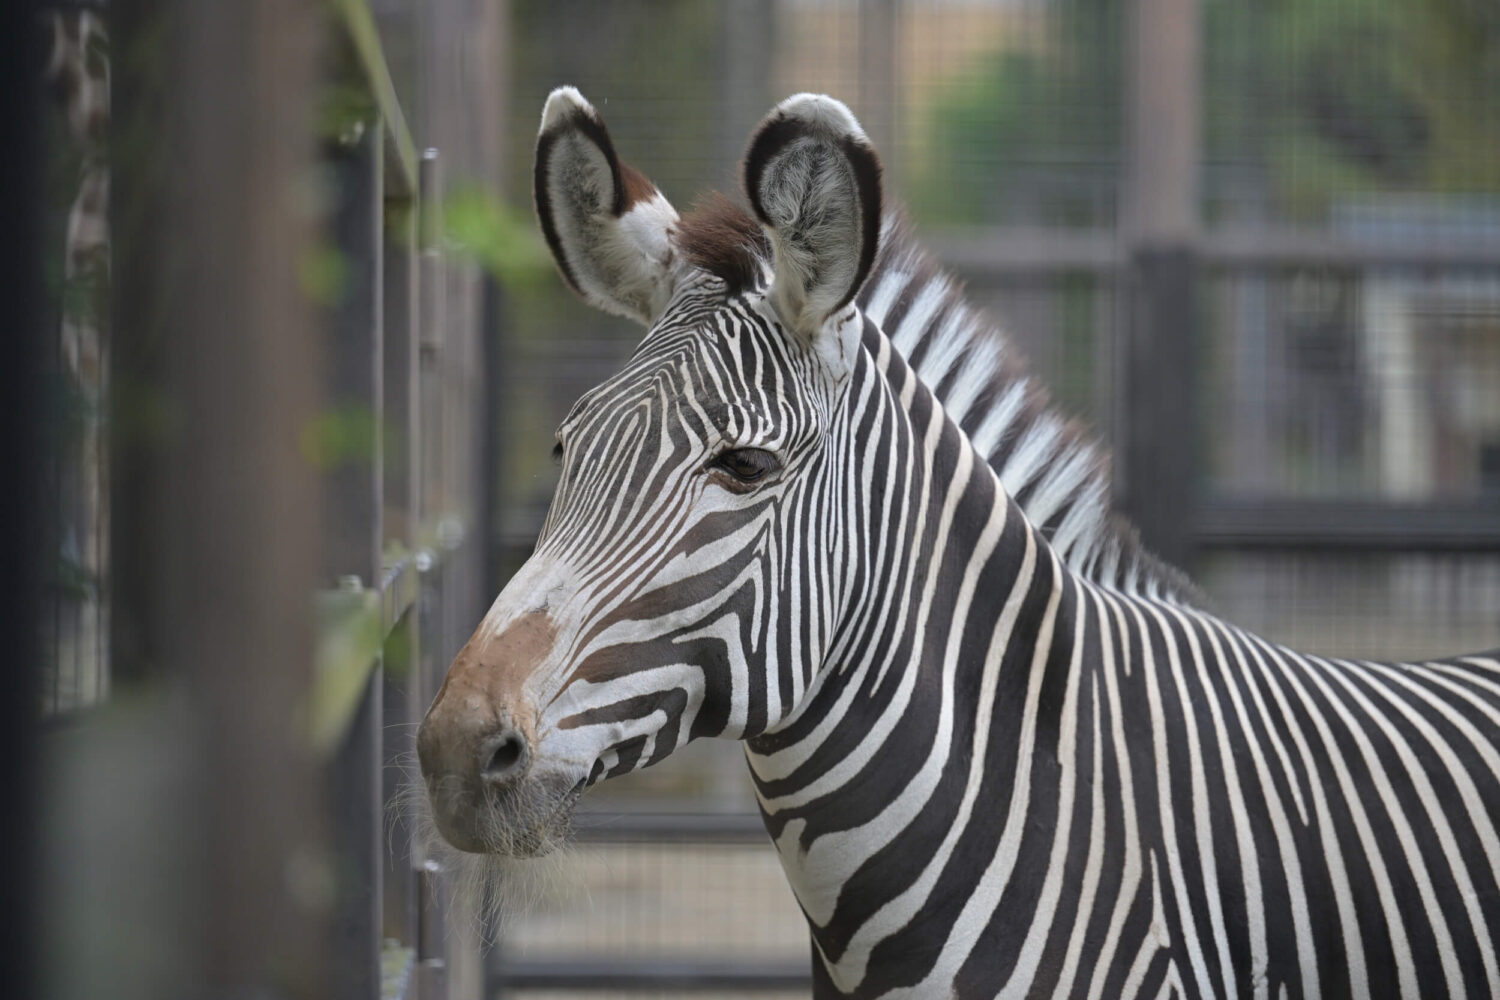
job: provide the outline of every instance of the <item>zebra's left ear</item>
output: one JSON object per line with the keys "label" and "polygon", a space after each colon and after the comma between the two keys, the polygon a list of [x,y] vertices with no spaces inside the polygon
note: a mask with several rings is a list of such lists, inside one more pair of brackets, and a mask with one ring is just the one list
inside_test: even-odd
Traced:
{"label": "zebra's left ear", "polygon": [[760,125],[751,141],[744,163],[744,182],[750,205],[771,239],[775,259],[771,299],[783,324],[811,338],[853,299],[872,267],[878,245],[881,215],[881,169],[878,157],[852,113],[840,102],[824,95],[798,94],[782,102]]}
{"label": "zebra's left ear", "polygon": [[601,116],[574,87],[559,87],[550,94],[543,111],[534,164],[534,195],[538,219],[552,254],[565,280],[582,297],[600,309],[651,325],[666,307],[674,288],[672,230],[679,220],[675,209],[643,174],[620,161]]}

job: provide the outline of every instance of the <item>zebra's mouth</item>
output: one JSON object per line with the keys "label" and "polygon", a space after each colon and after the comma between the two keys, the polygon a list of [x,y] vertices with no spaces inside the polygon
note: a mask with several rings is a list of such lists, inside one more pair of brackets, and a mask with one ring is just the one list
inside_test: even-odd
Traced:
{"label": "zebra's mouth", "polygon": [[446,843],[460,852],[526,858],[541,857],[563,846],[570,832],[572,811],[584,788],[584,780],[573,782],[563,775],[533,776],[503,790],[460,788],[441,780],[428,782],[428,796],[437,830]]}
{"label": "zebra's mouth", "polygon": [[503,838],[499,850],[490,849],[489,853],[499,853],[518,858],[532,858],[544,856],[564,845],[571,831],[571,820],[574,808],[585,787],[586,779],[580,781],[556,798],[550,811],[537,820],[517,823],[508,837]]}

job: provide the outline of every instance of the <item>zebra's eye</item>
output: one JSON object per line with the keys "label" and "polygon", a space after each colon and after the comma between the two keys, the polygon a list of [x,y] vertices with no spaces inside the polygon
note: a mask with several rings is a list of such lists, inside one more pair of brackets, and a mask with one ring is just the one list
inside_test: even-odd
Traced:
{"label": "zebra's eye", "polygon": [[714,458],[708,468],[722,471],[738,484],[749,485],[759,482],[780,469],[780,463],[772,453],[759,448],[739,448],[725,451]]}

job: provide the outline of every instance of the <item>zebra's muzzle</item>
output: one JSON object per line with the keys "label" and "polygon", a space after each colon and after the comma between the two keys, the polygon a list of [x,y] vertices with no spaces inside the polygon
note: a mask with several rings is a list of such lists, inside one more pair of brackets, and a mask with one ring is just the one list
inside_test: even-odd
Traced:
{"label": "zebra's muzzle", "polygon": [[547,854],[562,844],[568,834],[572,809],[582,790],[582,782],[569,782],[564,776],[558,775],[546,777],[534,776],[499,787],[491,785],[474,785],[441,778],[427,780],[428,795],[438,831],[446,842],[460,851],[477,854],[494,854],[525,858]]}
{"label": "zebra's muzzle", "polygon": [[521,729],[502,716],[476,732],[465,732],[461,726],[449,726],[446,731],[424,724],[418,735],[418,756],[435,818],[444,837],[457,848],[473,852],[486,852],[493,837],[489,815],[501,810],[500,806],[515,795],[514,790],[524,783],[532,765],[532,746]]}
{"label": "zebra's muzzle", "polygon": [[536,762],[535,711],[524,690],[526,681],[550,651],[556,631],[544,610],[521,615],[496,632],[482,627],[458,655],[417,734],[418,757],[437,829],[454,848],[475,853],[535,854],[548,849],[560,810],[566,827],[564,801],[574,782],[558,774],[540,778],[533,773]]}

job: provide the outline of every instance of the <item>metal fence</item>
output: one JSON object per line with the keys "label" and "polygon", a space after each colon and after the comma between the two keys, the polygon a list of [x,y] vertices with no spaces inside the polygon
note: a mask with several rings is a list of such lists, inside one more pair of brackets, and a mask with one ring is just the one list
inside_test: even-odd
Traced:
{"label": "metal fence", "polygon": [[[52,314],[25,332],[54,349],[46,543],[52,565],[34,712],[44,716],[41,794],[26,813],[45,848],[27,903],[38,915],[38,993],[48,996],[182,996],[213,992],[316,997],[479,997],[483,987],[476,928],[448,924],[443,885],[392,810],[408,772],[414,727],[485,602],[488,281],[472,261],[448,255],[444,179],[492,185],[496,143],[474,139],[467,124],[499,98],[485,88],[503,28],[496,5],[249,4],[125,3],[39,7],[26,40],[48,47],[56,129],[22,149],[56,185],[48,235],[26,251],[67,261],[49,285]],[[79,93],[89,78],[104,88],[93,107]],[[88,204],[99,175],[114,201]],[[454,64],[455,46],[485,58]]]}

